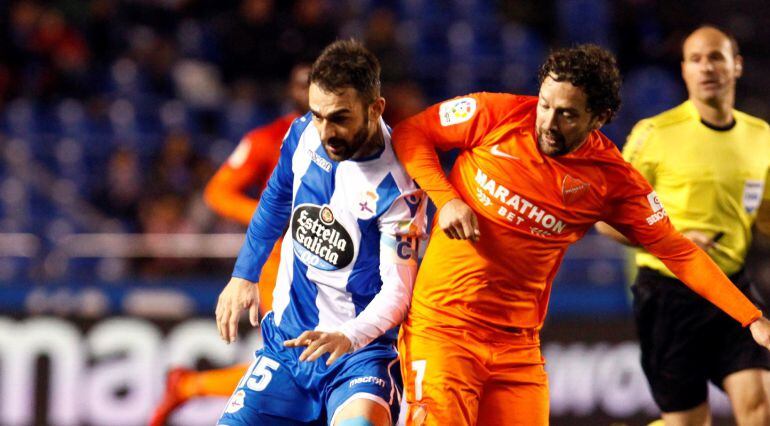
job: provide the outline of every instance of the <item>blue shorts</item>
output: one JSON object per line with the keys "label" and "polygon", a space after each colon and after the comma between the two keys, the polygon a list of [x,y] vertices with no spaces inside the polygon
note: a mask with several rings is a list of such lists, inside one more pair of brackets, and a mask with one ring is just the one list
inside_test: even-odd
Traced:
{"label": "blue shorts", "polygon": [[372,400],[389,409],[393,421],[397,420],[400,403],[401,381],[397,352],[393,346],[375,343],[340,358],[330,366],[326,366],[327,354],[312,362],[299,362],[299,356],[305,348],[285,348],[282,342],[297,336],[290,336],[275,325],[272,312],[262,321],[263,348],[255,352],[255,358],[230,399],[217,425],[226,426],[261,425],[317,425],[332,424],[335,414],[350,401],[360,398]]}

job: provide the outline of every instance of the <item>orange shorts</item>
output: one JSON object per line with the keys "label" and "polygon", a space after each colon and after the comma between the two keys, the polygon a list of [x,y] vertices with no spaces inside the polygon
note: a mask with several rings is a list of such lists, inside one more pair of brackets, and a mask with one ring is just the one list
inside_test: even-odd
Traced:
{"label": "orange shorts", "polygon": [[452,328],[426,324],[427,320],[417,321],[412,316],[402,326],[399,338],[399,350],[407,404],[407,425],[421,426],[480,425],[486,426],[518,425],[535,426],[548,424],[549,406],[547,377],[541,352],[538,331],[532,330],[485,335],[477,330]]}
{"label": "orange shorts", "polygon": [[282,239],[279,239],[276,243],[271,253],[264,264],[261,272],[259,284],[258,284],[260,299],[260,316],[263,316],[272,309],[272,302],[274,289],[280,262],[280,252]]}

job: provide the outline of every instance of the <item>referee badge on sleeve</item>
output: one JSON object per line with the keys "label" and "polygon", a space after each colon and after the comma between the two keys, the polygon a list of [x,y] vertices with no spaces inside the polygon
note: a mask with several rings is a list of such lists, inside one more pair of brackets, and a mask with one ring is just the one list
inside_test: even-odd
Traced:
{"label": "referee badge on sleeve", "polygon": [[760,206],[762,199],[764,187],[764,182],[757,180],[746,180],[743,193],[743,205],[746,212],[750,214],[754,212]]}

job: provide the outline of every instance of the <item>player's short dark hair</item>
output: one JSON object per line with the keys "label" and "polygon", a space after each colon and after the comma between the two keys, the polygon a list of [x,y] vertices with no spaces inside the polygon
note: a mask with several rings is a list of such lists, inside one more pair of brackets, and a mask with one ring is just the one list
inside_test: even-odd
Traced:
{"label": "player's short dark hair", "polygon": [[680,51],[684,54],[684,45],[687,39],[694,33],[699,30],[708,28],[709,29],[713,29],[720,32],[726,36],[730,44],[732,51],[734,57],[740,55],[739,46],[737,40],[732,32],[722,27],[716,25],[710,24],[702,24],[688,33],[681,41],[680,46]]}
{"label": "player's short dark hair", "polygon": [[349,40],[338,40],[327,46],[313,64],[310,74],[310,83],[317,85],[326,91],[336,93],[349,87],[357,90],[366,104],[370,103],[380,96],[380,64],[376,57],[358,41],[351,39]]}
{"label": "player's short dark hair", "polygon": [[538,77],[540,84],[549,76],[560,82],[568,82],[581,89],[586,93],[588,110],[595,114],[609,112],[607,123],[612,119],[620,107],[621,101],[620,95],[621,77],[614,55],[608,51],[594,44],[583,44],[574,47],[559,49],[551,53],[539,70]]}

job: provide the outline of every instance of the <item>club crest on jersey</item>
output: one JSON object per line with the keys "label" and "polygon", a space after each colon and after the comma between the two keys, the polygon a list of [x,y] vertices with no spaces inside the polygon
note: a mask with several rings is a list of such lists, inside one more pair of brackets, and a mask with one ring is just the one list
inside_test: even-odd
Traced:
{"label": "club crest on jersey", "polygon": [[230,399],[225,410],[226,413],[234,413],[239,411],[244,406],[244,402],[246,394],[244,390],[238,390]]}
{"label": "club crest on jersey", "polygon": [[333,224],[334,220],[333,212],[331,210],[328,206],[323,206],[320,211],[320,215],[319,216],[322,222],[323,223],[328,226]]}
{"label": "club crest on jersey", "polygon": [[377,209],[377,202],[380,196],[372,188],[361,193],[352,209],[356,217],[363,220],[368,220],[375,216]]}
{"label": "club crest on jersey", "polygon": [[339,221],[337,221],[331,208],[326,205],[320,206],[312,204],[301,204],[295,208],[292,217],[291,226],[294,252],[298,259],[308,266],[327,271],[342,269],[350,264],[354,256],[354,248],[353,241],[349,233]]}
{"label": "club crest on jersey", "polygon": [[590,187],[590,184],[574,178],[569,175],[566,175],[563,180],[562,185],[562,189],[563,201],[565,205],[571,204],[573,203],[587,193]]}
{"label": "club crest on jersey", "polygon": [[469,120],[474,114],[476,110],[476,99],[467,97],[458,99],[446,101],[440,105],[439,110],[440,122],[442,126],[448,126],[461,123]]}
{"label": "club crest on jersey", "polygon": [[667,214],[655,191],[654,191],[647,195],[647,199],[653,212],[654,213],[646,218],[648,225],[652,225],[658,222],[668,215]]}

